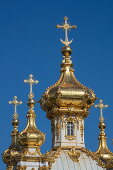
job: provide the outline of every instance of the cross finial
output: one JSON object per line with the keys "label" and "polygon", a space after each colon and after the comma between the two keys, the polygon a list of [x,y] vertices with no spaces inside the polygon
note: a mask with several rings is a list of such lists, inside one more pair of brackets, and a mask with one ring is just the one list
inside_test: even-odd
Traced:
{"label": "cross finial", "polygon": [[29,78],[28,80],[24,80],[25,83],[29,83],[30,85],[30,92],[28,96],[31,100],[34,96],[33,91],[32,93],[32,88],[33,84],[39,83],[38,82],[38,80],[33,80],[33,75],[31,74],[30,73]]}
{"label": "cross finial", "polygon": [[67,21],[68,19],[65,15],[64,20],[65,21],[63,25],[56,25],[57,28],[61,28],[65,30],[65,40],[64,42],[61,38],[61,42],[66,46],[67,46],[72,43],[73,40],[69,41],[68,38],[68,31],[72,28],[76,28],[76,26],[75,25],[71,26]]}
{"label": "cross finial", "polygon": [[102,120],[103,119],[104,120],[103,114],[103,110],[104,108],[108,108],[108,105],[104,105],[102,100],[99,100],[99,104],[94,106],[96,107],[94,108],[99,108],[100,110],[100,119]]}
{"label": "cross finial", "polygon": [[20,104],[22,104],[22,101],[18,101],[17,98],[17,96],[14,96],[14,100],[13,101],[9,101],[9,104],[14,104],[14,113],[16,116],[17,112],[17,106]]}

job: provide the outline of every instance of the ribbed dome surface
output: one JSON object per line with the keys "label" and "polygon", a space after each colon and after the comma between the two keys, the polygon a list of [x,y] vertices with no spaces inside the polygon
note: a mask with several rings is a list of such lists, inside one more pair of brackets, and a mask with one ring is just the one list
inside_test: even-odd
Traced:
{"label": "ribbed dome surface", "polygon": [[50,170],[105,170],[105,169],[97,165],[97,162],[90,157],[85,154],[86,153],[81,152],[80,159],[79,157],[79,162],[75,162],[71,160],[68,154],[69,151],[64,150],[63,149],[60,153],[59,157],[56,160],[52,165],[52,169]]}

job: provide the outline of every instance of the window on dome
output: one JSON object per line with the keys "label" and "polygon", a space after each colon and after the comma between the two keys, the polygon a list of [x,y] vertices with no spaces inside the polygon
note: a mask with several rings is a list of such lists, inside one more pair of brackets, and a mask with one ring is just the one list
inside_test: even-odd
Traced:
{"label": "window on dome", "polygon": [[68,122],[67,125],[67,135],[69,136],[73,136],[74,134],[74,126],[73,122]]}

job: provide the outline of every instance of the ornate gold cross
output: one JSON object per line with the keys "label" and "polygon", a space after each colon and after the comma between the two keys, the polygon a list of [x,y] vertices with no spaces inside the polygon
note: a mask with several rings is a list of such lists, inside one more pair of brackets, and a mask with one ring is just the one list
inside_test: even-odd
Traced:
{"label": "ornate gold cross", "polygon": [[65,21],[63,25],[56,25],[57,28],[61,28],[65,30],[65,40],[64,42],[61,38],[61,42],[65,45],[67,46],[72,43],[73,40],[69,41],[68,38],[68,31],[72,28],[76,28],[76,26],[75,25],[71,26],[67,21],[68,19],[65,15],[64,20]]}
{"label": "ornate gold cross", "polygon": [[100,110],[100,120],[104,120],[103,114],[103,110],[104,108],[108,108],[108,105],[104,105],[102,100],[99,100],[99,104],[94,106],[96,107],[94,108],[99,108]]}
{"label": "ornate gold cross", "polygon": [[9,104],[14,104],[14,114],[17,114],[17,106],[20,104],[22,104],[22,101],[17,101],[17,96],[14,96],[14,100],[13,101],[9,101]]}
{"label": "ornate gold cross", "polygon": [[38,82],[38,80],[33,80],[33,75],[31,74],[30,73],[29,78],[28,80],[24,80],[25,83],[29,83],[30,85],[30,92],[28,96],[31,100],[34,96],[33,91],[32,93],[32,88],[33,84],[37,84]]}

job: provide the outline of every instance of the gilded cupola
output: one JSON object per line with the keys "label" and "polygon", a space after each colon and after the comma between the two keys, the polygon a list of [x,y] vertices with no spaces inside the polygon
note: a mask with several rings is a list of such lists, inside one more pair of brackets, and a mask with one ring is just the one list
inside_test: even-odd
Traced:
{"label": "gilded cupola", "polygon": [[63,49],[62,47],[62,52],[63,58],[61,66],[61,74],[59,80],[53,85],[48,88],[47,89],[44,94],[40,100],[41,105],[42,109],[46,111],[47,113],[47,117],[51,119],[54,115],[58,114],[60,115],[64,113],[67,114],[72,114],[79,115],[83,117],[87,117],[88,113],[88,109],[94,104],[94,102],[96,99],[94,92],[90,89],[81,84],[76,78],[74,74],[73,64],[72,63],[71,56],[72,50],[69,44],[71,44],[72,40],[70,42],[68,39],[68,30],[72,28],[76,28],[75,24],[74,26],[69,25],[67,21],[69,19],[66,17],[64,18],[65,22],[63,25],[57,25],[57,28],[63,28],[65,31],[65,41],[61,40],[61,41],[64,45]]}
{"label": "gilded cupola", "polygon": [[33,80],[33,75],[31,75],[33,74],[29,75],[29,79],[28,80],[24,80],[25,83],[29,83],[30,85],[30,92],[28,96],[28,103],[29,111],[28,109],[27,119],[28,119],[26,128],[20,133],[19,138],[18,140],[21,146],[24,147],[39,147],[43,144],[45,139],[45,135],[40,131],[37,128],[35,122],[36,115],[34,111],[34,107],[36,102],[33,98],[34,98],[34,95],[32,91],[32,85],[36,83],[38,83],[38,81]]}
{"label": "gilded cupola", "polygon": [[[99,104],[95,105],[95,107],[100,109],[100,117],[99,121],[100,119],[99,125],[100,133],[98,138],[99,142],[99,144],[98,148],[96,152],[96,154],[100,156],[100,158],[106,160],[107,162],[112,160],[113,161],[113,154],[109,149],[107,145],[106,139],[107,141],[107,139],[105,131],[106,126],[104,121],[103,110],[103,109],[108,107],[108,105],[104,105],[102,100],[99,100]],[[113,162],[112,163],[112,168],[113,166]]]}
{"label": "gilded cupola", "polygon": [[11,166],[15,164],[15,157],[20,155],[20,151],[19,151],[20,149],[18,145],[17,139],[19,134],[18,130],[19,120],[18,121],[17,107],[19,104],[23,104],[22,103],[21,101],[17,101],[17,96],[15,96],[13,101],[9,101],[9,104],[14,104],[14,111],[12,123],[13,127],[13,132],[12,130],[11,136],[12,138],[10,147],[5,151],[4,150],[3,157],[3,161],[9,166]]}

